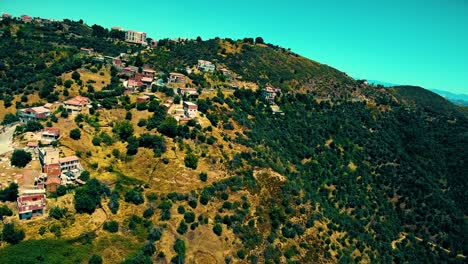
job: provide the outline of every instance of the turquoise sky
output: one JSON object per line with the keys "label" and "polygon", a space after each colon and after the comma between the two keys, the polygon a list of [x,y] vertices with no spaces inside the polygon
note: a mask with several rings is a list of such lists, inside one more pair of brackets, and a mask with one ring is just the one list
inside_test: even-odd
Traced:
{"label": "turquoise sky", "polygon": [[221,0],[135,1],[121,1],[83,0],[79,1],[57,0],[0,0],[0,12],[6,12],[17,17],[22,14],[58,19],[69,18],[75,20],[82,19],[89,25],[96,23],[107,27],[116,26],[147,32],[152,39],[200,36],[204,39],[218,37],[240,38],[262,36],[267,42],[290,48],[297,53],[345,72],[350,76],[394,83],[419,85],[428,88],[435,88],[458,93],[468,93],[468,0],[405,0],[379,1],[375,0],[347,1],[330,0],[324,1],[305,0],[301,1],[249,0],[225,1]]}

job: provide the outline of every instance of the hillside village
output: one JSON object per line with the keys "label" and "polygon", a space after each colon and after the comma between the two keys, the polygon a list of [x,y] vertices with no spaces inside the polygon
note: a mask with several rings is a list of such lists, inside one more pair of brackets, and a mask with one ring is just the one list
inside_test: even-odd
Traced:
{"label": "hillside village", "polygon": [[[56,257],[72,263],[84,263],[94,257],[106,263],[331,263],[345,260],[354,263],[388,262],[390,253],[399,249],[411,258],[413,253],[434,251],[437,256],[456,252],[454,259],[465,259],[459,244],[453,242],[456,232],[426,238],[429,228],[414,231],[415,224],[422,216],[403,218],[404,228],[394,218],[393,206],[401,208],[402,213],[422,197],[405,178],[387,178],[387,167],[392,167],[397,175],[410,175],[423,166],[411,164],[413,156],[401,154],[399,139],[385,129],[398,120],[412,117],[412,105],[396,92],[367,84],[366,80],[354,80],[333,68],[305,59],[283,48],[264,43],[263,38],[237,40],[165,39],[156,41],[143,32],[114,27],[108,30],[98,25],[88,26],[82,21],[57,21],[24,15],[18,18],[3,13],[0,23],[0,34],[12,40],[19,38],[51,42],[36,48],[42,52],[32,67],[34,78],[26,72],[21,76],[14,74],[11,54],[0,55],[0,89],[3,102],[0,108],[0,192],[2,225],[11,228],[12,238],[0,240],[0,249],[14,250],[22,245],[29,248],[36,259],[52,260],[32,246],[39,242],[59,252]],[[455,130],[463,118],[451,108],[448,118]],[[422,126],[440,119],[428,118],[409,121]],[[442,208],[430,209],[434,219],[442,217]],[[418,193],[411,204],[403,196]],[[23,59],[36,56],[24,52]],[[413,131],[408,123],[408,138]]]}

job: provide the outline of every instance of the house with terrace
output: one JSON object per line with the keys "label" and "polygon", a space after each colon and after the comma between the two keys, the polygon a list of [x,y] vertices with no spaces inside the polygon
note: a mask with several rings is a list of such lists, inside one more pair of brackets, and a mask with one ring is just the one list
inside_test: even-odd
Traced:
{"label": "house with terrace", "polygon": [[48,109],[43,106],[37,106],[39,107],[35,107],[23,109],[18,110],[17,114],[21,122],[36,121],[38,120],[47,118],[50,114],[50,109]]}
{"label": "house with terrace", "polygon": [[198,60],[198,63],[197,68],[202,71],[209,72],[214,72],[216,68],[214,64],[212,62],[204,60]]}
{"label": "house with terrace", "polygon": [[66,110],[68,112],[71,114],[78,114],[83,112],[87,110],[92,107],[91,104],[91,100],[87,97],[79,96],[75,97],[65,101],[63,104],[63,106]]}
{"label": "house with terrace", "polygon": [[195,118],[197,115],[198,111],[198,107],[195,103],[184,101],[183,103],[183,107],[185,116],[186,116],[190,118]]}
{"label": "house with terrace", "polygon": [[145,67],[142,71],[143,76],[146,77],[153,79],[154,79],[155,73],[156,72],[152,69],[146,68]]}
{"label": "house with terrace", "polygon": [[172,72],[169,76],[168,83],[184,83],[186,82],[186,78],[184,74]]}
{"label": "house with terrace", "polygon": [[41,141],[43,141],[47,143],[58,140],[60,136],[60,129],[58,128],[50,127],[46,127],[42,130],[41,135]]}
{"label": "house with terrace", "polygon": [[66,156],[68,157],[60,158],[59,158],[58,162],[60,166],[60,168],[62,172],[69,171],[82,171],[83,169],[77,156]]}
{"label": "house with terrace", "polygon": [[30,219],[34,216],[38,216],[43,215],[45,206],[46,206],[46,198],[45,194],[34,194],[30,195],[22,195],[17,198],[17,204],[19,216],[20,219]]}
{"label": "house with terrace", "polygon": [[275,87],[267,86],[266,88],[262,90],[262,94],[266,101],[270,102],[270,103],[274,102],[274,100],[278,92],[279,94],[280,90],[281,89]]}

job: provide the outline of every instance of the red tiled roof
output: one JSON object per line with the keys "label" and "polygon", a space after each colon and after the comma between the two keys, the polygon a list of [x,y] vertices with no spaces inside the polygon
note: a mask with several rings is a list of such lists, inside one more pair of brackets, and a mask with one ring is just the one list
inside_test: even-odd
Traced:
{"label": "red tiled roof", "polygon": [[18,197],[17,200],[18,210],[20,214],[23,213],[30,212],[30,211],[44,208],[46,203],[46,196],[43,194],[35,194],[37,195],[32,195],[22,196]]}
{"label": "red tiled roof", "polygon": [[48,132],[56,135],[60,135],[60,130],[59,128],[49,127],[45,127],[43,130],[43,132]]}
{"label": "red tiled roof", "polygon": [[89,98],[81,96],[77,96],[75,97],[70,99],[66,101],[65,100],[65,104],[74,105],[83,106],[90,103],[92,101]]}
{"label": "red tiled roof", "polygon": [[46,182],[45,184],[47,185],[52,184],[61,184],[61,179],[56,177],[52,177],[52,178],[49,177]]}

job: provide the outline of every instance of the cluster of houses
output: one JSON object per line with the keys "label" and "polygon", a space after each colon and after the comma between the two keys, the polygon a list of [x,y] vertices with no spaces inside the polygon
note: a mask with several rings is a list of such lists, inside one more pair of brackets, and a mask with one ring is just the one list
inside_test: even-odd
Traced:
{"label": "cluster of houses", "polygon": [[[85,184],[79,178],[83,169],[77,156],[69,156],[61,157],[59,149],[49,145],[60,138],[60,129],[53,127],[46,127],[39,132],[40,144],[46,147],[39,147],[38,141],[32,141],[28,142],[26,149],[36,155],[41,165],[41,172],[29,171],[25,171],[22,176],[25,183],[21,187],[17,201],[18,212],[20,219],[29,219],[35,216],[43,215],[46,204],[46,194],[51,194],[55,193],[59,185],[76,184]],[[51,104],[18,110],[18,116],[22,122],[35,121],[47,118],[55,109],[57,105]],[[77,96],[63,102],[64,109],[71,114],[76,114],[81,113],[91,107],[91,99],[81,96]]]}
{"label": "cluster of houses", "polygon": [[[52,19],[45,19],[37,17],[34,17],[34,18],[28,15],[24,14],[19,17],[19,18],[22,22],[27,23],[35,22],[38,23],[51,23],[56,21]],[[0,20],[5,19],[11,19],[12,17],[11,15],[7,13],[3,13],[1,17],[0,16]]]}
{"label": "cluster of houses", "polygon": [[[57,108],[58,104],[47,103],[46,105],[20,109],[17,111],[17,115],[21,122],[35,121],[45,119],[50,116],[51,112],[52,112]],[[73,115],[81,113],[86,112],[86,110],[92,107],[90,99],[86,97],[80,96],[76,96],[63,102],[62,106],[68,113]]]}
{"label": "cluster of houses", "polygon": [[59,149],[51,147],[37,148],[27,147],[38,156],[42,169],[40,173],[33,171],[24,171],[22,176],[23,184],[20,189],[17,201],[18,212],[20,219],[29,219],[35,216],[43,215],[46,204],[46,194],[55,194],[60,185],[75,184],[85,184],[78,178],[83,170],[78,157],[72,156],[60,157],[60,153]]}

